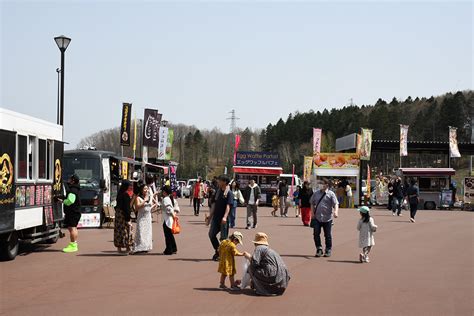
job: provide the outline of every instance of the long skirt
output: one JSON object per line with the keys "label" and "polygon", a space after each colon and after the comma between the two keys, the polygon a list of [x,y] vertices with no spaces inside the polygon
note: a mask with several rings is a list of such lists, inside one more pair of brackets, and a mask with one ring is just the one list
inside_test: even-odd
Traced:
{"label": "long skirt", "polygon": [[131,227],[125,219],[124,215],[121,210],[117,210],[115,215],[114,230],[114,246],[118,248],[126,248],[130,249],[133,244],[133,235]]}
{"label": "long skirt", "polygon": [[151,208],[145,207],[138,211],[136,232],[134,244],[134,252],[152,251],[152,225]]}

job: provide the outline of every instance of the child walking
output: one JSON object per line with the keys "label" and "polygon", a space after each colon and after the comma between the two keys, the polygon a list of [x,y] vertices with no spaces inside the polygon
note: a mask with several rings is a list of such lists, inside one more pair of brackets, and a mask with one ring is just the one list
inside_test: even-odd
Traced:
{"label": "child walking", "polygon": [[279,195],[274,194],[272,198],[272,201],[273,211],[271,212],[274,217],[276,216],[276,212],[277,212],[280,206],[280,200],[278,196]]}
{"label": "child walking", "polygon": [[238,251],[236,247],[239,244],[243,244],[242,240],[243,236],[239,231],[235,231],[229,238],[221,242],[218,250],[219,254],[219,263],[218,272],[221,273],[220,284],[219,289],[228,289],[225,285],[225,281],[228,275],[230,280],[231,290],[238,290],[240,289],[238,285],[234,279],[234,275],[237,273],[236,269],[235,256],[242,256],[245,254]]}
{"label": "child walking", "polygon": [[295,206],[295,213],[296,217],[301,217],[300,204],[300,197],[301,187],[299,186],[298,185],[294,193],[293,194],[293,198]]}
{"label": "child walking", "polygon": [[377,226],[374,222],[374,219],[370,215],[370,210],[366,205],[358,209],[359,213],[360,211],[361,218],[358,223],[357,228],[359,232],[359,246],[363,252],[359,254],[359,259],[361,263],[365,262],[368,263],[370,262],[369,258],[369,254],[373,246],[375,245],[374,232],[376,232]]}

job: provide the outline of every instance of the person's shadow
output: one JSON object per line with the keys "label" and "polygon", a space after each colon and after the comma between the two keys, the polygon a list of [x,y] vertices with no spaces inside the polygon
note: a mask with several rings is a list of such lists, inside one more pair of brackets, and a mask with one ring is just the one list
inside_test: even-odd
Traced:
{"label": "person's shadow", "polygon": [[253,297],[258,296],[254,290],[250,289],[245,289],[234,291],[228,290],[230,289],[211,288],[195,288],[193,289],[197,291],[214,292],[226,292],[231,295],[238,295],[255,296]]}
{"label": "person's shadow", "polygon": [[350,260],[327,260],[328,262],[337,263],[355,264],[361,264],[361,262],[360,261]]}

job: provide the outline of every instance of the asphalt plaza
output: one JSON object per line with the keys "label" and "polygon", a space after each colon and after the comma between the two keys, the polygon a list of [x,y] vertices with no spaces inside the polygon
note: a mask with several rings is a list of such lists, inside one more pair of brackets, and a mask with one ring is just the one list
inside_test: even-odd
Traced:
{"label": "asphalt plaza", "polygon": [[[238,208],[237,229],[244,234],[244,244],[241,250],[252,251],[254,247],[251,242],[256,232],[261,231],[269,235],[270,246],[280,254],[290,270],[291,280],[287,291],[281,297],[257,297],[249,289],[238,292],[228,292],[217,289],[219,282],[217,263],[210,260],[213,251],[207,235],[208,229],[204,224],[204,211],[196,218],[186,200],[180,200],[182,233],[177,236],[178,254],[171,256],[163,256],[164,240],[161,224],[155,221],[153,228],[154,250],[147,255],[121,256],[117,254],[113,245],[113,229],[86,229],[79,232],[79,253],[65,254],[60,251],[69,241],[65,237],[56,244],[25,247],[15,261],[0,263],[0,315],[23,315],[132,314],[139,315],[148,314],[169,315],[174,314],[219,315],[228,314],[267,315],[272,314],[297,315],[472,315],[474,311],[474,213],[457,211],[418,211],[416,224],[409,223],[408,216],[394,217],[383,208],[372,211],[375,221],[379,228],[375,236],[376,244],[371,255],[371,263],[365,264],[358,263],[358,234],[356,227],[359,216],[354,209],[342,209],[333,229],[333,256],[329,258],[314,258],[315,250],[311,228],[303,226],[300,218],[296,218],[291,208],[289,218],[271,217],[271,208],[260,208],[258,230],[245,230],[245,208]],[[238,279],[242,258],[237,258]]]}

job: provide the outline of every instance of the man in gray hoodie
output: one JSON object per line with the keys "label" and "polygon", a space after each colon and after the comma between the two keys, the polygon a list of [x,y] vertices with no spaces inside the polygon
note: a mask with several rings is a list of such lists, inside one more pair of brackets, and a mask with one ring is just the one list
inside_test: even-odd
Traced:
{"label": "man in gray hoodie", "polygon": [[[257,213],[260,197],[261,199],[261,191],[258,185],[256,184],[254,179],[252,177],[246,191],[245,198],[245,202],[247,206],[247,225],[246,229],[250,229],[252,227],[257,229]],[[253,226],[251,226],[251,219],[253,216]]]}

